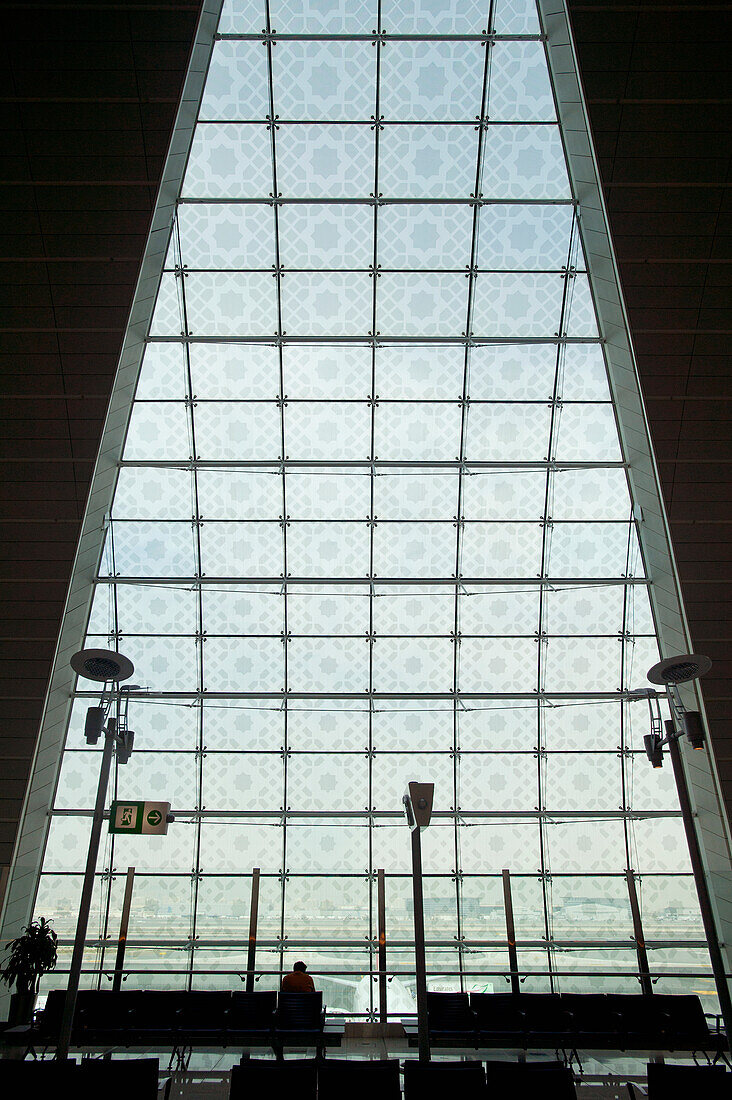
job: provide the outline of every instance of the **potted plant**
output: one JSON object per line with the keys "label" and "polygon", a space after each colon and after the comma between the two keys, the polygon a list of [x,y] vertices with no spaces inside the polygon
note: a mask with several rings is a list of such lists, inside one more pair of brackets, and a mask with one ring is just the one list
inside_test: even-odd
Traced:
{"label": "potted plant", "polygon": [[57,961],[57,935],[51,926],[52,922],[41,918],[31,922],[23,931],[22,935],[9,944],[9,955],[0,971],[0,977],[11,989],[14,984],[15,990],[10,999],[9,1026],[30,1023],[42,975],[55,969]]}

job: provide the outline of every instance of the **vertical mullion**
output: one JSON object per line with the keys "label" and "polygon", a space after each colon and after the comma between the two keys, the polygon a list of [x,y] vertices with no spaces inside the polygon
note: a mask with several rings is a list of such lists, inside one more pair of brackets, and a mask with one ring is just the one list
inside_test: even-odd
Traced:
{"label": "vertical mullion", "polygon": [[[381,0],[377,0],[377,35],[373,43],[376,52],[375,73],[373,230],[372,278],[371,377],[369,400],[371,407],[369,459],[369,583],[368,724],[368,811],[374,810],[373,795],[373,758],[374,750],[373,727],[374,656],[375,636],[374,632],[375,572],[374,550],[375,512],[375,423],[377,403],[376,372],[378,257],[379,163],[381,121],[380,108],[381,45]],[[374,942],[373,899],[373,818],[369,812],[368,822],[369,944]],[[373,996],[374,954],[369,952],[369,1020],[375,1019]]]}
{"label": "vertical mullion", "polygon": [[[487,41],[483,43],[485,54],[481,93],[481,104],[477,130],[478,134],[469,266],[467,274],[468,288],[466,311],[463,377],[460,403],[461,417],[457,479],[455,566],[455,580],[453,614],[453,668],[452,681],[453,699],[452,718],[453,804],[455,812],[453,832],[456,915],[456,942],[458,946],[458,967],[460,978],[460,989],[464,992],[464,974],[462,904],[459,805],[460,751],[459,732],[459,707],[457,694],[459,686],[460,612],[460,585],[463,533],[463,483],[469,399],[470,342],[474,299],[479,225],[484,137],[487,116],[491,58],[491,44]],[[494,0],[491,0],[488,22],[489,33],[493,25]]]}
{"label": "vertical mullion", "polygon": [[[270,144],[273,190],[273,219],[275,254],[275,271],[277,311],[277,335],[279,386],[281,475],[281,501],[282,559],[283,563],[282,580],[283,615],[282,624],[283,660],[283,684],[284,694],[282,703],[283,719],[282,769],[282,809],[287,809],[288,788],[287,781],[287,766],[289,746],[288,729],[288,618],[287,499],[285,421],[285,401],[282,300],[281,285],[282,277],[279,229],[279,220],[275,100],[273,82],[273,51],[274,45],[271,35],[271,16],[269,0],[265,0],[267,38],[266,42],[268,83]],[[284,964],[284,958],[287,854],[287,816],[282,814],[282,850],[280,904],[279,968],[281,974]]]}
{"label": "vertical mullion", "polygon": [[[187,405],[192,452],[191,472],[192,482],[193,510],[192,522],[195,560],[195,574],[199,579],[203,575],[201,545],[201,511],[199,499],[196,432],[190,350],[190,342],[185,340],[185,358]],[[197,591],[197,623],[196,632],[198,693],[197,774],[196,781],[198,809],[202,808],[203,802],[203,694],[205,686],[204,657],[203,604],[202,587],[200,583],[195,586]],[[189,964],[186,982],[189,991],[192,986],[200,873],[201,831],[202,823],[200,813],[195,824],[195,852],[192,877],[192,905],[190,929]],[[180,282],[180,298],[184,336],[191,335],[189,328],[185,284],[186,273],[183,267],[180,238],[179,223],[176,216],[174,228],[176,249],[178,254]]]}
{"label": "vertical mullion", "polygon": [[[569,288],[573,275],[573,254],[576,242],[577,222],[576,213],[571,228],[558,329],[559,341],[556,354],[547,449],[547,461],[542,528],[540,579],[546,578],[551,541],[552,520],[551,513],[554,479],[553,461],[559,420],[564,354],[563,339],[570,297]],[[553,953],[553,929],[550,875],[547,858],[545,824],[542,813],[545,808],[544,786],[545,782],[545,751],[542,703],[537,707],[537,795],[540,814],[538,822],[539,834],[540,869],[550,991],[555,992]],[[539,608],[537,634],[537,690],[540,694],[544,690],[545,672],[545,644],[546,589],[543,583],[539,587]]]}

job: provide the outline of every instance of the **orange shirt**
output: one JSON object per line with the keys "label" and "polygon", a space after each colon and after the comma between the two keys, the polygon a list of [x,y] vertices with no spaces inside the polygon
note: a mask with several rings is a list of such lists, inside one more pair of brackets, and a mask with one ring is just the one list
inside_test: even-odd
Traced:
{"label": "orange shirt", "polygon": [[315,990],[313,979],[306,973],[302,971],[294,971],[287,974],[283,979],[281,989],[283,992],[304,993],[314,992]]}

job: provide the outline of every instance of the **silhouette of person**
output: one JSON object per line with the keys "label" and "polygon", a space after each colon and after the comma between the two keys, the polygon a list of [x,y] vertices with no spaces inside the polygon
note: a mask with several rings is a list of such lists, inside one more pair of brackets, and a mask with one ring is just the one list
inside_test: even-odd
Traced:
{"label": "silhouette of person", "polygon": [[306,973],[307,969],[306,964],[300,960],[294,963],[292,971],[284,976],[280,990],[284,992],[303,993],[315,992],[314,982],[310,975]]}

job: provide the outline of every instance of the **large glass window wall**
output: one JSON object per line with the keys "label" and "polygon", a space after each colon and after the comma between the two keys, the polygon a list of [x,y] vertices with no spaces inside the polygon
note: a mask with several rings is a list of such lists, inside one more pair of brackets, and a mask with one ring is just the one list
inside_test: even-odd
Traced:
{"label": "large glass window wall", "polygon": [[[423,840],[428,977],[431,989],[507,989],[508,964],[501,871],[511,872],[522,989],[638,989],[626,870],[635,871],[652,971],[665,989],[714,995],[672,776],[649,768],[642,748],[648,712],[627,696],[658,656],[645,576],[582,248],[581,213],[571,192],[537,15],[529,0],[326,3],[237,1],[224,6],[124,449],[85,645],[123,650],[137,666],[129,720],[137,735],[133,759],[115,772],[109,797],[168,800],[177,816],[166,837],[109,837],[100,860],[84,982],[99,985],[112,968],[127,865],[137,872],[126,961],[128,987],[239,988],[246,963],[252,867],[261,868],[257,987],[274,987],[295,959],[305,957],[331,1011],[364,1018],[378,1011],[376,874],[385,870],[389,1010],[398,1017],[414,1008],[409,842],[399,803],[408,780],[435,782],[435,813]],[[90,695],[79,682],[35,911],[54,918],[67,952],[74,930],[99,759],[81,736]]]}

